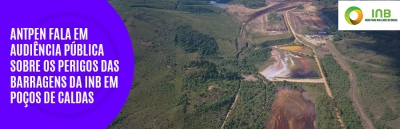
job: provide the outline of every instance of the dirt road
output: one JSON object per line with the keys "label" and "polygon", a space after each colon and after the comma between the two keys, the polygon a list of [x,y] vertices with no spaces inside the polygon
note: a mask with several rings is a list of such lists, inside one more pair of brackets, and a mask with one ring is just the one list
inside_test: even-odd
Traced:
{"label": "dirt road", "polygon": [[359,113],[363,121],[363,124],[364,128],[370,129],[374,129],[374,127],[372,123],[363,110],[359,102],[356,94],[357,86],[357,80],[354,72],[347,64],[344,60],[345,60],[343,55],[338,51],[332,43],[326,43],[327,46],[330,50],[332,54],[338,63],[342,68],[344,70],[349,73],[349,78],[351,87],[350,90],[350,95],[358,113]]}
{"label": "dirt road", "polygon": [[[329,96],[332,98],[332,102],[333,101],[333,97],[328,84],[327,82],[320,63],[319,60],[316,55],[315,49],[302,41],[298,39],[297,35],[293,29],[288,18],[288,12],[295,8],[293,8],[289,10],[286,10],[284,18],[284,20],[290,30],[294,36],[295,37],[295,41],[297,41],[313,49],[314,57],[316,61],[319,68],[320,73],[322,77],[323,78],[317,79],[282,79],[282,81],[284,80],[294,82],[300,82],[319,83],[324,83],[325,88],[328,95]],[[240,85],[234,101],[229,110],[221,127],[221,129],[223,128],[226,122],[234,107],[239,96],[240,90]],[[341,129],[344,129],[344,125],[339,114],[337,109],[336,106],[334,108],[336,117],[341,127]],[[243,23],[241,28],[240,33],[238,37],[247,39],[245,37],[244,38],[242,33],[243,29],[243,25],[244,26],[248,23],[246,22],[244,23]],[[274,79],[277,81],[280,81],[279,77],[278,79]],[[237,57],[240,55],[240,52],[238,52]]]}
{"label": "dirt road", "polygon": [[352,59],[348,57],[343,56],[343,57],[345,60],[357,63],[368,65],[379,68],[382,68],[382,66],[377,65],[370,63],[369,63],[362,61]]}
{"label": "dirt road", "polygon": [[325,83],[325,82],[322,78],[318,79],[295,79],[279,78],[275,78],[273,79],[268,79],[268,81],[273,81],[271,82],[278,81],[282,81],[293,82],[308,83]]}
{"label": "dirt road", "polygon": [[307,44],[302,42],[302,40],[299,40],[296,33],[293,29],[291,25],[290,20],[288,18],[288,12],[291,10],[289,10],[285,12],[285,20],[288,27],[292,33],[295,38],[295,41],[297,41],[307,46],[313,50],[314,56],[315,59],[319,68],[320,74],[322,76],[321,80],[323,80],[327,94],[332,98],[333,98],[333,97],[330,90],[329,86],[326,81],[325,75],[322,70],[322,68],[320,64],[319,60],[316,55],[316,53],[313,47],[311,47]]}
{"label": "dirt road", "polygon": [[[244,27],[245,27],[247,23],[245,22],[246,23],[242,23],[241,30],[240,28],[239,34],[236,40],[239,40],[240,38],[240,40],[244,39],[245,41],[245,46],[243,48],[239,48],[239,46],[238,41],[236,41],[237,43],[236,49],[237,51],[236,57],[238,60],[241,53],[242,52],[246,49],[247,49],[248,45],[248,43],[245,32],[244,31]],[[226,116],[222,125],[221,124],[221,129],[223,129],[224,125],[225,125],[227,120],[233,109],[236,103],[238,98],[239,98],[240,90],[240,83],[242,82],[239,82],[239,88],[237,93],[236,94],[235,99],[230,108]]]}
{"label": "dirt road", "polygon": [[156,122],[156,118],[154,118],[153,121],[153,127],[156,129],[158,129],[155,123]]}
{"label": "dirt road", "polygon": [[[250,15],[250,19],[242,23],[241,30],[240,28],[239,34],[236,40],[237,44],[236,48],[238,52],[237,52],[236,57],[238,60],[241,52],[243,52],[246,48],[247,50],[249,40],[247,39],[244,28],[247,24],[250,21],[260,16],[269,12],[269,11],[273,11],[276,10],[285,5],[285,3],[281,3],[276,5],[275,5],[257,12],[254,13]],[[239,84],[239,88],[234,101],[231,106],[221,127],[221,129],[223,128],[226,122],[234,107],[236,103],[239,96],[240,90],[240,82]],[[238,40],[243,40],[245,43],[244,47],[239,47]],[[285,9],[290,9],[295,7],[290,7],[292,8],[287,8]]]}
{"label": "dirt road", "polygon": [[225,119],[221,127],[221,129],[223,129],[224,125],[225,125],[227,120],[233,109],[239,96],[240,90],[241,89],[239,89],[237,94],[236,95],[235,99],[231,107],[230,108],[230,109],[227,114]]}
{"label": "dirt road", "polygon": [[[313,50],[314,56],[315,59],[319,68],[320,73],[322,77],[321,79],[323,80],[327,94],[332,98],[332,102],[334,100],[330,89],[325,77],[325,75],[322,70],[322,68],[316,53],[314,48],[309,46],[309,45],[305,43],[301,40],[299,40],[296,33],[293,29],[291,25],[290,20],[288,18],[288,12],[291,10],[289,10],[285,12],[285,20],[288,27],[292,33],[295,38],[295,41],[297,41],[309,47]],[[335,106],[334,105],[334,109],[336,117],[341,127],[341,129],[344,129],[345,127],[338,111],[337,107]]]}

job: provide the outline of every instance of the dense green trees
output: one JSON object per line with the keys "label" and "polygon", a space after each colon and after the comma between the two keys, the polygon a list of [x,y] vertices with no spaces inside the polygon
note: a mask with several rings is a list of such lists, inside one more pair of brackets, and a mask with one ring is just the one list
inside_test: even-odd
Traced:
{"label": "dense green trees", "polygon": [[399,117],[400,105],[398,90],[399,86],[399,60],[400,55],[398,51],[400,47],[398,41],[399,33],[395,31],[370,31],[358,32],[352,31],[348,32],[344,31],[340,31],[336,37],[342,41],[333,42],[335,46],[342,54],[348,58],[359,61],[360,62],[350,61],[347,62],[356,75],[358,85],[357,90],[357,94],[359,97],[359,101],[363,108],[365,113],[373,123],[374,127],[378,129],[398,128],[397,121]]}
{"label": "dense green trees", "polygon": [[232,1],[234,0],[213,0],[219,3],[227,3]]}
{"label": "dense green trees", "polygon": [[338,23],[338,10],[335,6],[334,8],[324,8],[320,10],[319,11],[319,15],[321,16],[321,20],[322,20],[328,25],[330,25],[329,28],[334,31],[337,31]]}
{"label": "dense green trees", "polygon": [[343,31],[338,31],[336,27],[333,27],[327,30],[327,31],[330,35],[334,35],[333,38],[334,41],[339,41],[343,39],[356,39],[368,41],[374,41],[372,40],[374,39],[369,36],[362,35],[361,32],[357,32]]}
{"label": "dense green trees", "polygon": [[296,7],[299,9],[304,9],[304,8],[303,4],[300,4]]}
{"label": "dense green trees", "polygon": [[241,0],[241,2],[245,7],[252,8],[258,8],[263,7],[267,5],[265,0]]}
{"label": "dense green trees", "polygon": [[272,84],[264,85],[261,81],[253,82],[245,81],[241,81],[241,88],[237,102],[225,126],[226,129],[251,129],[249,128],[259,129],[263,128],[268,118],[271,113],[271,106],[275,99],[274,95],[275,91],[275,86]]}
{"label": "dense green trees", "polygon": [[293,42],[295,39],[292,35],[290,38],[282,39],[274,40],[266,41],[262,43],[261,42],[261,46],[266,47],[272,46],[281,45]]}
{"label": "dense green trees", "polygon": [[321,59],[321,63],[328,83],[331,89],[332,95],[333,95],[338,109],[345,126],[350,129],[355,129],[362,128],[362,124],[360,118],[357,114],[355,110],[351,100],[348,94],[348,92],[350,89],[350,83],[348,77],[348,73],[342,70],[339,64],[337,64],[335,59],[334,59],[332,55],[326,55]]}
{"label": "dense green trees", "polygon": [[178,10],[191,12],[192,13],[218,13],[221,11],[215,7],[213,7],[210,5],[181,5],[177,7]]}
{"label": "dense green trees", "polygon": [[332,6],[337,5],[338,1],[339,0],[317,0],[317,2],[321,5],[328,6]]}
{"label": "dense green trees", "polygon": [[181,5],[209,5],[210,2],[208,1],[193,1],[181,0],[177,2]]}
{"label": "dense green trees", "polygon": [[271,48],[267,47],[260,48],[256,50],[255,51],[255,46],[251,46],[245,52],[242,60],[241,61],[241,68],[242,72],[253,73],[258,74],[258,69],[256,66],[264,64],[270,57],[271,53],[270,55]]}
{"label": "dense green trees", "polygon": [[243,4],[245,7],[250,8],[258,8],[266,6],[267,4],[265,0],[213,0],[219,3],[226,3],[239,4]]}
{"label": "dense green trees", "polygon": [[[316,97],[316,102],[317,124],[317,128],[320,129],[339,129],[340,127],[339,123],[335,117],[334,110],[334,105],[331,98],[327,95],[326,94]],[[318,91],[321,93],[326,93],[322,90]]]}
{"label": "dense green trees", "polygon": [[209,2],[210,1],[203,1],[183,0],[177,0],[179,1],[171,0],[132,0],[128,2],[125,3],[130,6],[128,7],[135,8],[150,8],[159,9],[174,10],[185,11],[195,13],[220,13],[224,10],[223,9],[216,7],[212,6]]}
{"label": "dense green trees", "polygon": [[175,42],[180,46],[187,52],[189,53],[198,52],[202,55],[209,55],[216,54],[218,50],[219,49],[217,44],[215,38],[192,29],[189,25],[184,25],[182,26],[177,27],[176,31]]}
{"label": "dense green trees", "polygon": [[192,61],[189,63],[190,64],[184,67],[188,70],[186,70],[186,75],[188,78],[195,79],[201,79],[203,82],[209,80],[209,79],[214,80],[236,80],[241,79],[241,78],[238,72],[234,71],[230,71],[225,69],[226,68],[217,68],[217,66],[215,64],[205,60],[201,60],[199,61]]}
{"label": "dense green trees", "polygon": [[226,81],[220,80],[214,84],[219,86],[212,90],[206,90],[207,84],[212,81],[204,82],[189,82],[197,79],[185,79],[184,87],[191,86],[193,89],[185,89],[188,99],[183,99],[186,101],[182,109],[184,113],[184,128],[191,128],[195,129],[202,128],[219,128],[223,122],[227,112],[229,109],[235,98],[239,84],[238,81]]}
{"label": "dense green trees", "polygon": [[135,8],[147,8],[162,9],[168,9],[172,10],[175,9],[175,5],[171,3],[169,3],[165,5],[157,4],[135,4],[130,6],[130,7]]}
{"label": "dense green trees", "polygon": [[[387,129],[399,127],[392,123],[397,121],[399,117],[400,106],[398,90],[399,83],[400,79],[398,73],[396,62],[389,63],[394,65],[393,66],[377,67],[370,66],[365,64],[351,63],[350,65],[355,73],[357,77],[358,85],[360,96],[359,100],[364,109],[365,112],[373,123],[376,129]],[[379,42],[378,44],[382,46],[388,47],[387,45],[383,45],[383,42]],[[350,47],[349,51],[353,51],[358,49],[351,49]],[[357,50],[353,53],[359,53]],[[386,62],[380,61],[384,64]],[[384,51],[390,50],[389,48]],[[375,49],[378,49],[377,45]],[[375,59],[379,61],[379,58]]]}

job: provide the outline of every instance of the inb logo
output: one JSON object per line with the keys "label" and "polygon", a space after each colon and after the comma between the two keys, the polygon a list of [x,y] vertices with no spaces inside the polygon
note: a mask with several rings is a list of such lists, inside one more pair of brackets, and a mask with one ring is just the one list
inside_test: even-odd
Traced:
{"label": "inb logo", "polygon": [[377,10],[372,9],[372,18],[378,18],[379,15],[381,19],[382,17],[386,18],[390,18],[391,16],[391,10],[389,9],[384,9],[383,13],[381,9],[375,9]]}
{"label": "inb logo", "polygon": [[[345,20],[351,25],[355,25],[359,24],[362,20],[363,18],[363,14],[360,8],[356,7],[357,6],[354,6],[350,7],[346,10],[345,15]],[[357,18],[353,19],[350,18],[350,14],[353,12],[357,13],[358,17],[357,15]]]}
{"label": "inb logo", "polygon": [[391,10],[389,9],[372,9],[372,18],[368,18],[364,20],[367,22],[396,22],[399,21],[395,18],[391,18]]}

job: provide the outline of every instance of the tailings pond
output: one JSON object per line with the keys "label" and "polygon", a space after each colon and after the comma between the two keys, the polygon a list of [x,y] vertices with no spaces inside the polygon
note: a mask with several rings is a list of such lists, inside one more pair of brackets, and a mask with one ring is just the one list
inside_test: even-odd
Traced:
{"label": "tailings pond", "polygon": [[218,3],[214,1],[210,1],[210,4],[223,9],[227,8],[229,5],[227,4]]}
{"label": "tailings pond", "polygon": [[273,49],[271,52],[271,57],[268,62],[269,62],[266,68],[259,72],[261,73],[261,74],[267,78],[267,79],[276,77],[277,78],[295,78],[299,79],[306,78],[317,78],[320,76],[317,71],[318,71],[318,68],[314,58],[311,54],[309,49],[308,47],[298,46],[283,46],[281,47],[275,46],[271,48]]}

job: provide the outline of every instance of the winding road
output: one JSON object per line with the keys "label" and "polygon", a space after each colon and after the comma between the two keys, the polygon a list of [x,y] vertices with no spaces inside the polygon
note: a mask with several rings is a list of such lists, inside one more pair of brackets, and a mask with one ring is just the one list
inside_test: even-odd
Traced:
{"label": "winding road", "polygon": [[338,64],[342,67],[342,69],[349,73],[349,78],[351,87],[350,91],[350,95],[357,111],[360,115],[363,121],[364,128],[373,129],[375,129],[371,121],[365,113],[361,105],[358,100],[356,93],[357,87],[358,86],[357,82],[356,75],[354,72],[347,64],[344,60],[345,57],[337,50],[333,44],[329,42],[330,43],[326,43],[326,45],[330,50],[333,56],[336,60]]}
{"label": "winding road", "polygon": [[236,93],[235,99],[231,107],[230,108],[230,109],[227,114],[223,123],[221,127],[221,129],[223,129],[224,125],[225,125],[227,120],[233,109],[239,96],[240,90],[239,88],[237,95]]}
{"label": "winding road", "polygon": [[[354,72],[347,64],[344,60],[345,57],[338,51],[332,43],[328,42],[327,41],[326,45],[330,50],[331,54],[333,55],[336,60],[336,61],[342,68],[344,70],[349,73],[349,78],[351,87],[350,91],[350,95],[354,104],[355,108],[360,115],[363,121],[364,128],[371,129],[375,129],[371,121],[367,116],[358,100],[356,93],[357,85],[357,80]],[[313,51],[319,68],[321,72],[322,77],[325,81],[324,83],[326,87],[327,93],[333,98],[332,93],[331,95],[330,90],[323,73],[318,59],[315,52],[314,48],[310,47]],[[295,39],[304,44],[300,39],[299,41],[296,35],[297,35],[293,30],[291,26],[290,22],[288,18],[288,12],[287,10],[285,16],[288,26],[295,37]],[[344,126],[342,120],[341,120],[336,107],[335,106],[335,111],[340,123],[341,123],[341,127],[344,128]]]}
{"label": "winding road", "polygon": [[[315,59],[319,68],[320,73],[322,77],[321,79],[322,79],[325,86],[326,91],[329,97],[330,96],[332,98],[332,102],[334,102],[333,99],[333,97],[330,89],[325,77],[325,75],[322,70],[322,68],[316,53],[314,48],[309,46],[309,45],[305,43],[301,40],[298,39],[297,34],[293,29],[291,25],[290,20],[288,18],[288,14],[290,10],[289,10],[285,12],[285,19],[287,26],[294,36],[295,37],[295,41],[297,41],[309,47],[313,50],[314,56]],[[334,106],[334,109],[336,117],[341,127],[341,129],[344,129],[345,127],[341,118],[338,110],[336,106]]]}
{"label": "winding road", "polygon": [[348,57],[344,56],[342,56],[345,60],[353,62],[362,64],[366,65],[370,65],[370,66],[378,68],[382,68],[382,66],[377,65],[370,63],[362,61],[352,59]]}
{"label": "winding road", "polygon": [[305,43],[301,40],[298,39],[297,34],[293,29],[293,27],[291,25],[290,21],[288,17],[288,14],[290,10],[289,10],[285,12],[285,21],[287,25],[287,26],[295,38],[295,41],[297,41],[307,46],[313,50],[314,56],[315,59],[319,68],[320,74],[322,76],[321,80],[322,80],[325,86],[326,91],[328,95],[332,98],[333,98],[331,91],[328,84],[327,83],[325,76],[325,74],[323,73],[321,65],[317,56],[316,55],[315,49],[314,48],[309,46],[309,45]]}
{"label": "winding road", "polygon": [[[336,49],[332,43],[329,42],[325,44],[330,50],[331,54],[333,55],[337,62],[342,68],[344,70],[349,73],[349,78],[351,87],[350,91],[350,95],[357,111],[360,115],[363,121],[363,124],[364,128],[371,129],[375,129],[372,123],[363,110],[359,102],[356,94],[357,84],[357,80],[354,72],[346,63],[343,55],[341,55],[339,51]],[[291,25],[290,21],[288,17],[288,12],[293,9],[289,9],[291,10],[286,10],[285,13],[284,19],[287,26],[292,33],[295,38],[295,41],[299,42],[313,49],[314,57],[317,63],[322,78],[318,79],[281,79],[283,78],[268,79],[271,81],[279,81],[298,82],[319,83],[324,83],[325,88],[327,93],[332,99],[334,102],[333,97],[328,84],[325,77],[325,74],[323,73],[321,65],[317,56],[314,48],[309,46],[308,44],[303,42],[303,41],[298,39],[296,32],[293,29]],[[227,114],[225,119],[221,127],[221,129],[223,128],[237,100],[239,96],[239,91],[236,95],[235,99]],[[346,128],[345,127],[341,118],[338,110],[335,105],[334,109],[336,117],[342,129]],[[245,23],[243,23],[244,27]],[[240,87],[239,90],[240,92]]]}
{"label": "winding road", "polygon": [[272,82],[277,81],[284,81],[291,82],[306,83],[325,83],[324,79],[321,78],[317,79],[296,79],[280,78],[272,78],[274,79],[269,79],[267,80]]}

